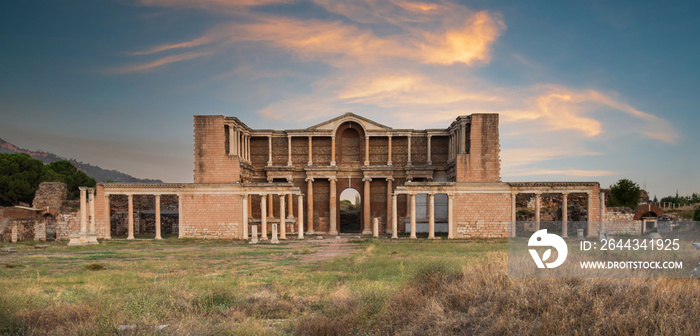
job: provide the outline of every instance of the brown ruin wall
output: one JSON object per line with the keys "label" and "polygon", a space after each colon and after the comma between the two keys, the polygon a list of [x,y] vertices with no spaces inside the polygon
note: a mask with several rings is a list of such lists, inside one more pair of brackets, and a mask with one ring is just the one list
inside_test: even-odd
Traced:
{"label": "brown ruin wall", "polygon": [[226,135],[223,116],[194,116],[194,146],[195,150],[194,154],[195,158],[194,183],[228,183],[239,182],[241,173],[239,160],[238,156],[227,155],[226,148]]}
{"label": "brown ruin wall", "polygon": [[182,238],[219,239],[233,239],[242,238],[242,224],[241,226],[242,215],[240,212],[242,201],[240,195],[191,194],[185,194],[182,201],[183,205],[182,221],[180,228]]}
{"label": "brown ruin wall", "polygon": [[511,218],[511,195],[508,193],[492,194],[457,194],[454,201],[454,210],[455,237],[460,238],[499,238],[508,237],[509,225]]}

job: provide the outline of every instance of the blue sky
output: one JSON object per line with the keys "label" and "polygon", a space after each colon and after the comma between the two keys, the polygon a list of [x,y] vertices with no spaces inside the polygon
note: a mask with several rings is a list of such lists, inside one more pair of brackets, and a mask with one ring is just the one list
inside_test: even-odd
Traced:
{"label": "blue sky", "polygon": [[193,165],[192,116],[199,113],[236,116],[254,128],[303,128],[350,111],[393,127],[422,128],[446,127],[457,115],[484,112],[501,113],[502,180],[506,181],[594,180],[605,186],[628,177],[659,196],[700,192],[698,145],[700,66],[700,22],[695,18],[700,6],[694,2],[630,1],[343,1],[246,0],[34,1],[0,2],[0,137],[21,147],[44,150],[134,175],[172,182],[191,182]]}

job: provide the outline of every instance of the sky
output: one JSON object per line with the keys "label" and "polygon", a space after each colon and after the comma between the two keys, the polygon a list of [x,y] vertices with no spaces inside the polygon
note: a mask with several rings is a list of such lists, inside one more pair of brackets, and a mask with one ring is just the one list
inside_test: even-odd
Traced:
{"label": "sky", "polygon": [[475,113],[500,113],[502,181],[599,181],[604,188],[624,177],[631,179],[655,196],[700,192],[700,158],[698,154],[700,115],[700,37],[699,2],[683,1],[548,1],[270,0],[70,0],[0,1],[0,137],[21,147],[53,153],[144,178],[157,178],[169,182],[193,182],[193,115],[234,115],[253,128],[295,129],[309,127],[349,111],[395,128],[445,128],[459,115]]}

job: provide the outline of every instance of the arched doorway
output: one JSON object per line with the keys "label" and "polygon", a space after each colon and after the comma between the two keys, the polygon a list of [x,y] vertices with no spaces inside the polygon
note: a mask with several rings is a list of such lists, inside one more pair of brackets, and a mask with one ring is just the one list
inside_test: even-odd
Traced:
{"label": "arched doorway", "polygon": [[340,233],[360,233],[362,228],[361,225],[362,212],[361,199],[360,193],[356,190],[352,188],[346,188],[340,195],[340,202],[339,210],[340,218],[339,225]]}

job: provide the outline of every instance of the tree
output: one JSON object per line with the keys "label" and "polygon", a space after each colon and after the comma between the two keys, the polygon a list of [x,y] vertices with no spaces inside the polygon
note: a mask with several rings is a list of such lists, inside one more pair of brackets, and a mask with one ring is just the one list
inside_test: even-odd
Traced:
{"label": "tree", "polygon": [[56,161],[49,164],[48,169],[55,173],[58,177],[58,181],[66,183],[68,192],[67,199],[77,199],[79,196],[79,191],[78,187],[83,186],[94,187],[96,184],[96,180],[90,177],[85,173],[77,169],[73,164],[68,161],[62,160],[64,161]]}
{"label": "tree", "polygon": [[17,153],[16,154],[0,153],[0,204],[5,205],[16,205],[22,202],[31,203],[35,192],[40,182],[47,181],[54,181],[58,180],[58,175],[51,171],[39,160],[30,157],[29,155]]}
{"label": "tree", "polygon": [[696,208],[696,209],[694,213],[693,220],[696,221],[700,221],[700,207]]}
{"label": "tree", "polygon": [[621,179],[610,187],[611,191],[611,202],[613,206],[624,206],[633,209],[638,205],[639,200],[641,192],[640,188],[637,184],[632,181],[628,179]]}

